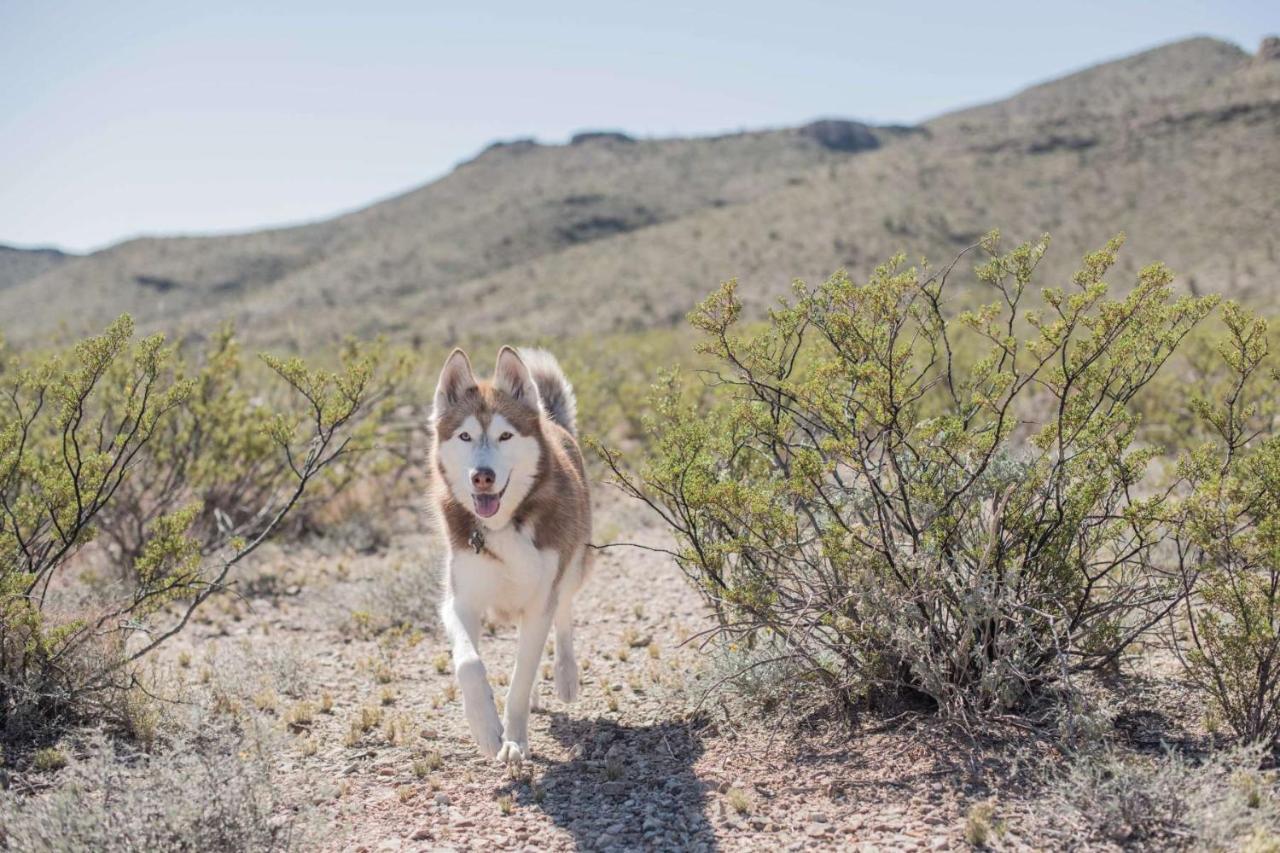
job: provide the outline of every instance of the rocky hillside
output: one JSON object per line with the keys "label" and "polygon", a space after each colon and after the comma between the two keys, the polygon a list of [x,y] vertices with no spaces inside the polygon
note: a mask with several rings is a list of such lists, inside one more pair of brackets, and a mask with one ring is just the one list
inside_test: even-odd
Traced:
{"label": "rocky hillside", "polygon": [[583,133],[562,147],[523,141],[496,144],[436,182],[354,213],[312,225],[226,237],[135,240],[65,263],[0,290],[0,330],[20,341],[65,322],[72,331],[86,330],[127,309],[147,327],[198,329],[228,317],[261,343],[315,342],[354,332],[443,339],[498,333],[529,337],[677,323],[694,301],[723,279],[736,276],[759,302],[781,292],[793,277],[817,279],[844,265],[857,276],[896,251],[943,260],[993,226],[1015,239],[1054,234],[1050,276],[1066,275],[1079,255],[1121,229],[1130,235],[1124,274],[1155,258],[1171,264],[1189,289],[1224,291],[1261,304],[1276,304],[1277,232],[1280,192],[1280,61],[1202,37],[1169,45],[1028,89],[1002,102],[945,115],[918,128],[879,128],[835,120],[799,128],[698,139],[636,140],[617,133]]}
{"label": "rocky hillside", "polygon": [[74,257],[53,249],[24,249],[0,245],[0,291],[29,280],[65,263]]}

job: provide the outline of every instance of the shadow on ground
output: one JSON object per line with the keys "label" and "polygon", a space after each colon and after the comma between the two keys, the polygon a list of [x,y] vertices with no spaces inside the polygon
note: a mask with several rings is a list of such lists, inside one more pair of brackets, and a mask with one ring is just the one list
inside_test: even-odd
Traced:
{"label": "shadow on ground", "polygon": [[524,806],[540,809],[558,825],[572,835],[578,850],[649,849],[716,850],[715,836],[705,815],[706,785],[697,778],[692,767],[703,752],[698,723],[662,723],[630,727],[607,719],[584,720],[553,712],[549,733],[568,749],[571,757],[562,763],[546,763],[534,786],[513,780],[506,790]]}

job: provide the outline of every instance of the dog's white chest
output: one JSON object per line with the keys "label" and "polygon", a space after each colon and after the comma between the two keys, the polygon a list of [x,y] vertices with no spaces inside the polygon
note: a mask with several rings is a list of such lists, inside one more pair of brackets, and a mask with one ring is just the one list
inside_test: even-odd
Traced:
{"label": "dog's white chest", "polygon": [[483,551],[464,550],[453,553],[450,568],[454,595],[480,609],[513,615],[524,612],[529,606],[542,606],[547,601],[557,568],[558,556],[555,551],[538,549],[533,542],[532,531],[528,529],[518,531],[511,525],[497,531],[485,531]]}

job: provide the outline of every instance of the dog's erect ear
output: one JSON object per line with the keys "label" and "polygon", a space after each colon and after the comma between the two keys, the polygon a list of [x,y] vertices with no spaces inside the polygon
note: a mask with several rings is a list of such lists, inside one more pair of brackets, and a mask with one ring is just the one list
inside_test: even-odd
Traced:
{"label": "dog's erect ear", "polygon": [[441,373],[435,393],[434,407],[437,417],[448,405],[456,403],[470,390],[476,388],[477,385],[468,356],[460,349],[455,348],[448,358]]}
{"label": "dog's erect ear", "polygon": [[508,346],[504,346],[499,353],[495,368],[494,379],[495,386],[513,397],[535,408],[539,405],[537,388],[526,365],[515,350]]}

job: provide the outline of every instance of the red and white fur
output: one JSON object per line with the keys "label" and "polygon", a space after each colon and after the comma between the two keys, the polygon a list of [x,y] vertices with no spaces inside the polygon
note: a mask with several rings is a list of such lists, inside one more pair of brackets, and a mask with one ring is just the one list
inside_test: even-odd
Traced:
{"label": "red and white fur", "polygon": [[[575,434],[575,402],[571,385],[550,353],[502,348],[491,380],[476,379],[466,354],[455,349],[446,361],[435,394],[433,421],[435,436],[432,455],[434,496],[445,530],[448,549],[441,616],[452,645],[453,662],[469,726],[483,754],[505,763],[517,763],[529,756],[528,721],[542,652],[551,626],[555,627],[554,682],[560,700],[572,702],[578,694],[578,669],[573,648],[572,600],[587,575],[591,520],[588,486]],[[500,721],[479,649],[480,620],[486,613],[518,624],[518,647],[505,705],[505,720]]]}

